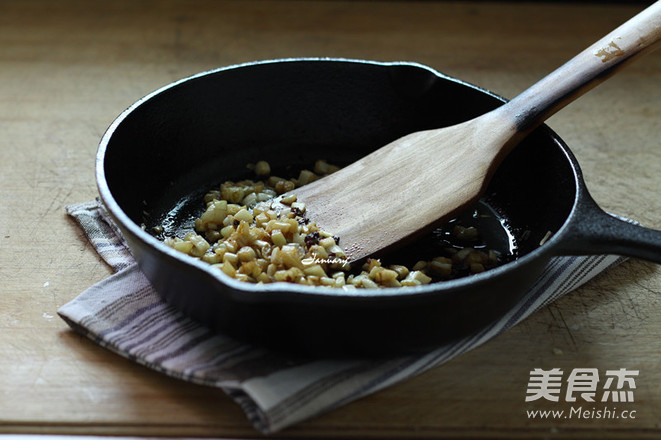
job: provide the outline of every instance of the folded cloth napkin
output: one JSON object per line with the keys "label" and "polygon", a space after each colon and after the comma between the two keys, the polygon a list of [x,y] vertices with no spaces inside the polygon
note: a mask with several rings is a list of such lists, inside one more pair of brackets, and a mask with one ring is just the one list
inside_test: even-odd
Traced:
{"label": "folded cloth napkin", "polygon": [[83,334],[98,344],[140,364],[173,377],[199,384],[221,388],[241,406],[254,427],[264,433],[272,433],[426,371],[478,346],[511,327],[535,311],[581,285],[602,271],[620,262],[622,258],[614,256],[558,257],[552,260],[520,303],[498,322],[461,341],[441,346],[424,354],[383,359],[303,359],[238,342],[224,335],[212,332],[200,324],[189,319],[162,300],[138,268],[119,231],[109,218],[100,202],[94,201],[67,206],[67,213],[77,221],[99,254],[117,273],[94,285],[60,308],[58,313],[74,330]]}

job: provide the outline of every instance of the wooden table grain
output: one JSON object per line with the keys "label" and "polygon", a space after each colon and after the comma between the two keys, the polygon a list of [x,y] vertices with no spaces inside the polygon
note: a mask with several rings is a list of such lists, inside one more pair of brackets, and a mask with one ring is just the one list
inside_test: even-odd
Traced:
{"label": "wooden table grain", "polygon": [[[124,436],[259,437],[236,404],[220,391],[174,380],[125,360],[71,332],[55,311],[89,286],[111,274],[63,211],[67,204],[90,200],[97,196],[93,167],[97,143],[110,122],[136,99],[169,82],[204,70],[247,61],[305,56],[417,61],[510,98],[641,9],[641,5],[542,3],[347,1],[111,1],[0,1],[0,434],[76,434]],[[633,259],[614,268],[481,347],[417,377],[287,429],[278,435],[290,438],[661,438],[661,267]],[[548,124],[568,142],[581,164],[590,190],[603,208],[661,230],[661,53],[650,54],[548,120]],[[581,402],[525,402],[530,370],[560,368],[566,375],[578,368],[638,370],[634,402],[609,403],[633,417],[531,418],[527,410],[570,410]],[[583,410],[600,409],[603,403],[583,404]]]}

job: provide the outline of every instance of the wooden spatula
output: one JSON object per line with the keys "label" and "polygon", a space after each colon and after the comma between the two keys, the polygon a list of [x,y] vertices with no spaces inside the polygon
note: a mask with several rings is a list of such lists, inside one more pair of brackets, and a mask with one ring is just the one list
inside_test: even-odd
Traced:
{"label": "wooden spatula", "polygon": [[498,165],[510,150],[533,129],[566,105],[606,79],[620,67],[653,47],[661,38],[661,0],[657,2],[609,34],[506,104],[475,119],[451,127],[413,133],[395,141],[337,172],[294,191],[298,199],[306,204],[307,216],[323,229],[340,237],[340,244],[352,262],[374,254],[456,215],[463,209],[477,201]]}

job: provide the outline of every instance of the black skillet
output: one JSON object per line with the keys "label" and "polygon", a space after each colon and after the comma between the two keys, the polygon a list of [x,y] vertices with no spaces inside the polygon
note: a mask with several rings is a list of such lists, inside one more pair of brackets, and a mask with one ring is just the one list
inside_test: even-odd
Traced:
{"label": "black skillet", "polygon": [[[506,158],[490,185],[480,207],[497,215],[481,227],[491,244],[501,249],[512,240],[516,243],[511,262],[481,274],[413,288],[347,291],[289,284],[254,285],[230,279],[216,269],[165,246],[151,231],[161,224],[169,236],[191,228],[191,219],[202,210],[201,194],[225,180],[246,177],[246,163],[267,159],[279,175],[288,173],[321,159],[344,165],[407,133],[454,124],[481,114],[503,103],[503,98],[415,63],[385,63],[332,59],[299,59],[251,63],[207,72],[170,84],[135,103],[115,120],[101,140],[97,158],[97,181],[102,201],[123,232],[141,267],[159,293],[169,302],[193,318],[237,338],[278,349],[319,354],[390,354],[421,350],[470,334],[504,314],[517,302],[553,255],[617,253],[661,263],[661,233],[627,223],[603,212],[588,195],[577,162],[564,142],[546,126],[541,126]],[[401,255],[429,251],[429,236],[408,247]],[[540,245],[550,231],[550,238]]]}

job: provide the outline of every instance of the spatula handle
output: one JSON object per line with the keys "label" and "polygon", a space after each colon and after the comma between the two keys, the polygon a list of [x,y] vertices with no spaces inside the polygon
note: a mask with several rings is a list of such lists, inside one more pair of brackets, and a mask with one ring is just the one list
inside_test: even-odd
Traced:
{"label": "spatula handle", "polygon": [[512,100],[503,109],[513,118],[517,131],[527,133],[562,108],[615,73],[618,69],[639,56],[656,48],[661,40],[661,0],[656,2],[586,49]]}

